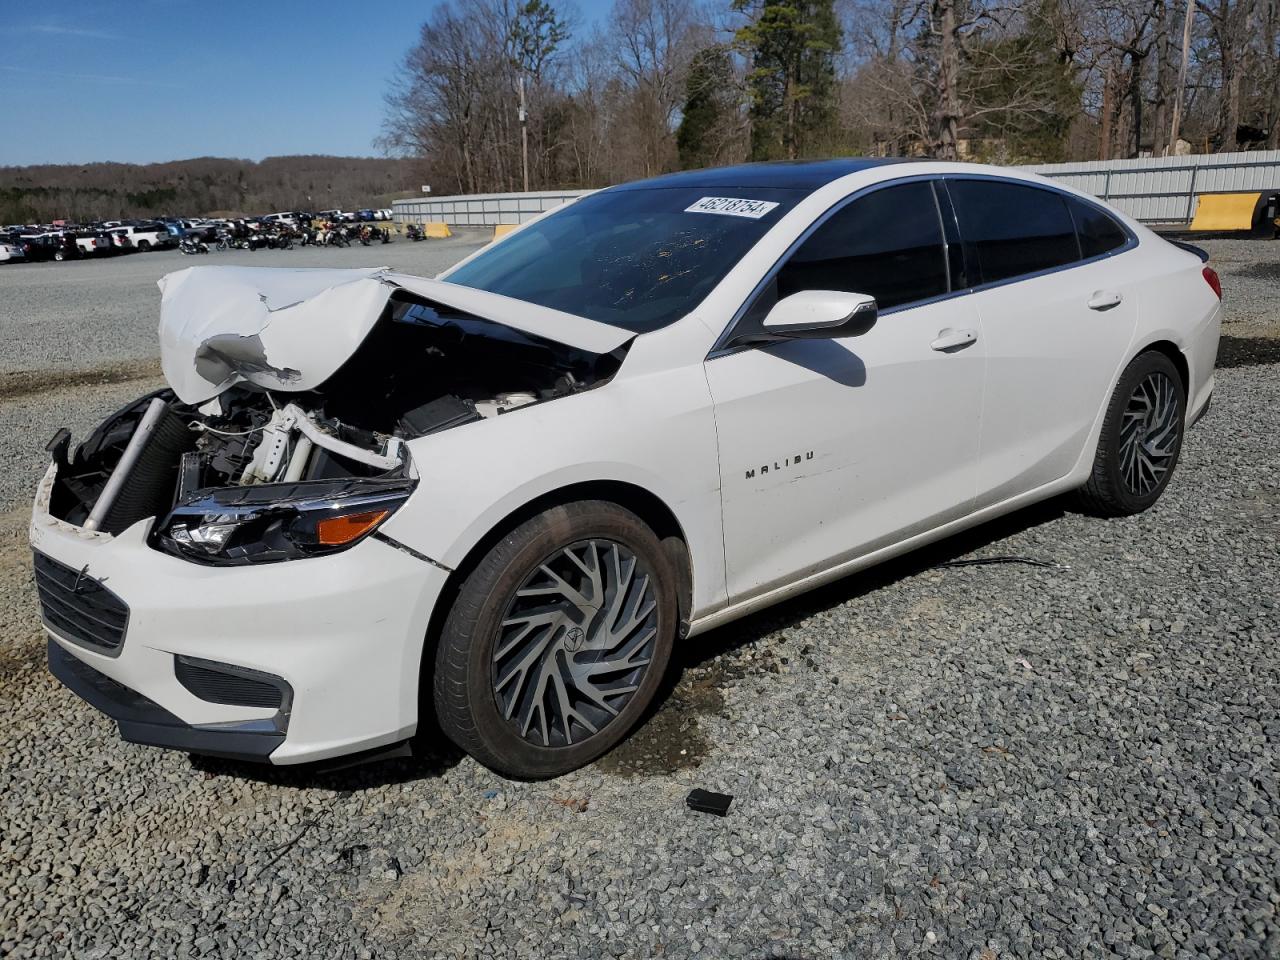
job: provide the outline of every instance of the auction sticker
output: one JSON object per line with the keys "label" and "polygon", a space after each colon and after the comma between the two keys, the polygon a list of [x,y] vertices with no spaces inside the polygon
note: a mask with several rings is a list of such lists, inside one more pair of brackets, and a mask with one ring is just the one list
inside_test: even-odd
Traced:
{"label": "auction sticker", "polygon": [[741,198],[721,197],[703,197],[685,209],[685,212],[727,215],[759,220],[780,204],[774,202]]}

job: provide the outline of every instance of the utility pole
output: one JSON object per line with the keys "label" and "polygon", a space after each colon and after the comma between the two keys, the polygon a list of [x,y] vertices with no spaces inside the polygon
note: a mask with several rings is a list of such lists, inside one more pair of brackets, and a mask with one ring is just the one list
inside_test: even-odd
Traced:
{"label": "utility pole", "polygon": [[522,153],[523,187],[524,192],[529,192],[528,158],[527,113],[525,97],[525,78],[523,72],[519,78],[519,120],[521,129]]}
{"label": "utility pole", "polygon": [[1177,87],[1177,93],[1173,110],[1170,140],[1167,149],[1176,151],[1184,97],[1185,84],[1189,58],[1189,52],[1195,8],[1195,0],[1187,0],[1182,44],[1181,61]]}

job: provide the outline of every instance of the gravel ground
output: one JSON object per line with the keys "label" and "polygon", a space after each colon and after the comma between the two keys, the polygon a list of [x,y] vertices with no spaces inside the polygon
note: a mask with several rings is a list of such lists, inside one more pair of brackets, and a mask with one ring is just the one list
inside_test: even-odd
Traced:
{"label": "gravel ground", "polygon": [[[685,647],[665,703],[633,740],[600,763],[549,784],[511,783],[452,753],[326,774],[245,767],[118,743],[113,725],[47,677],[25,543],[25,499],[36,473],[28,451],[65,419],[83,425],[145,385],[68,382],[0,398],[0,480],[0,554],[0,832],[0,954],[18,957],[907,957],[1280,957],[1280,475],[1280,369],[1271,350],[1280,327],[1280,245],[1215,242],[1233,321],[1213,410],[1189,435],[1176,479],[1158,506],[1140,517],[1100,522],[1052,502],[720,630]],[[63,333],[22,294],[0,306],[0,341],[16,370],[54,367]],[[102,313],[124,323],[104,331],[97,359],[143,361],[155,311],[122,287]],[[686,812],[682,797],[694,786],[736,795],[727,819]],[[8,313],[17,302],[43,337],[15,351]],[[939,566],[952,558],[1032,557],[1055,565]],[[98,296],[88,284],[44,299]]]}

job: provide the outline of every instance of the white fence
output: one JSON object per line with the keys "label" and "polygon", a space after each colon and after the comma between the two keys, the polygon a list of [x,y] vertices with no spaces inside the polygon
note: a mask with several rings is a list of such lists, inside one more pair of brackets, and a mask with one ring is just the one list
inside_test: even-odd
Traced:
{"label": "white fence", "polygon": [[1097,161],[1021,167],[1105,200],[1136,219],[1151,223],[1187,223],[1194,217],[1196,196],[1209,193],[1280,191],[1280,150],[1124,160]]}
{"label": "white fence", "polygon": [[[1051,178],[1105,200],[1139,220],[1152,223],[1188,223],[1194,215],[1196,196],[1207,193],[1280,191],[1280,150],[1027,166],[1020,168]],[[487,226],[522,223],[570,199],[591,192],[582,190],[452,196],[395,201],[393,205],[396,222],[443,222],[457,226]]]}
{"label": "white fence", "polygon": [[394,201],[393,205],[394,219],[399,223],[443,222],[457,226],[487,226],[522,223],[568,200],[592,191],[551,191],[519,193],[464,195]]}

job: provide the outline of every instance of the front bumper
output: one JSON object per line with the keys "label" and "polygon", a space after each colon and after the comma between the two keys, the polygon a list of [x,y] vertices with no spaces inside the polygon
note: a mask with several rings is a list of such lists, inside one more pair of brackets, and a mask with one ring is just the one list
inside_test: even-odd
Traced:
{"label": "front bumper", "polygon": [[[346,755],[398,742],[415,733],[418,713],[418,679],[424,639],[432,611],[448,572],[372,537],[334,555],[253,566],[206,567],[155,551],[145,543],[153,520],[142,521],[115,537],[86,531],[48,515],[48,503],[56,468],[51,466],[38,491],[30,531],[33,549],[105,585],[129,606],[125,639],[116,651],[95,650],[64,635],[48,620],[51,671],[71,689],[118,721],[124,739],[190,751],[293,764]],[[177,656],[224,664],[280,678],[293,690],[288,711],[211,702],[195,695],[174,673]]]}
{"label": "front bumper", "polygon": [[285,733],[277,730],[271,722],[235,724],[228,728],[192,726],[141,694],[97,671],[50,638],[48,642],[48,660],[50,672],[75,694],[117,722],[121,738],[130,742],[176,749],[205,755],[260,762],[269,761],[271,755],[285,740]]}

